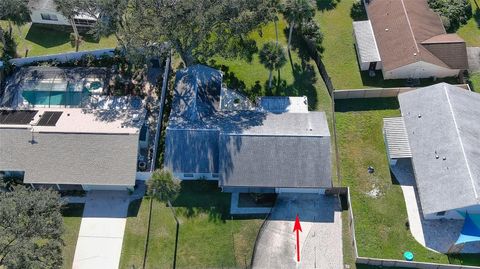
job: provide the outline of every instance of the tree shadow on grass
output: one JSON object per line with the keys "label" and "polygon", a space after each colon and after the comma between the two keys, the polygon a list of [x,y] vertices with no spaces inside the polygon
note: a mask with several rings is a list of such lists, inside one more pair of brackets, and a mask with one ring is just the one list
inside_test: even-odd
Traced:
{"label": "tree shadow on grass", "polygon": [[341,0],[316,0],[316,5],[318,10],[322,11],[326,11],[330,10],[335,9],[337,5]]}
{"label": "tree shadow on grass", "polygon": [[473,16],[478,28],[480,28],[480,8],[478,7],[477,7]]}
{"label": "tree shadow on grass", "polygon": [[399,109],[399,104],[397,98],[392,97],[390,98],[372,98],[350,99],[340,99],[335,101],[335,112],[345,112],[362,111],[381,110],[385,110],[389,109],[390,110]]}
{"label": "tree shadow on grass", "polygon": [[65,217],[82,217],[83,214],[84,204],[80,203],[68,203],[70,204],[66,204],[62,209],[62,216]]}
{"label": "tree shadow on grass", "polygon": [[181,190],[177,198],[171,203],[175,208],[177,215],[189,218],[195,218],[202,214],[207,214],[209,221],[217,222],[218,221],[223,222],[229,218],[230,202],[230,194],[221,192],[217,181],[195,180],[187,181],[185,180],[181,182]]}
{"label": "tree shadow on grass", "polygon": [[45,48],[50,48],[58,46],[63,45],[70,42],[70,33],[58,30],[46,28],[39,25],[32,24],[25,38],[27,40],[31,42],[39,45]]}
{"label": "tree shadow on grass", "polygon": [[[138,214],[140,208],[143,201],[143,199],[138,199],[131,202],[130,202],[127,213],[127,217],[136,217]],[[148,201],[149,203],[149,200]]]}

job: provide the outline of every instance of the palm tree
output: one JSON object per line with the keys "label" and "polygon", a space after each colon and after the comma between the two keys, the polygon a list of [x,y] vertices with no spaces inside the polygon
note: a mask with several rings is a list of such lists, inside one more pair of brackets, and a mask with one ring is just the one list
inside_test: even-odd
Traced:
{"label": "palm tree", "polygon": [[283,12],[284,16],[289,24],[289,29],[288,45],[287,47],[290,52],[291,40],[294,27],[300,25],[304,21],[308,20],[314,17],[315,13],[314,9],[308,0],[287,0],[284,7]]}
{"label": "palm tree", "polygon": [[276,38],[276,42],[278,45],[278,19],[279,19],[277,15],[281,9],[281,5],[279,0],[270,0],[267,2],[268,10],[267,15],[269,18],[269,19],[273,20],[274,24]]}
{"label": "palm tree", "polygon": [[277,70],[280,73],[280,69],[286,64],[286,58],[285,53],[282,47],[277,45],[276,43],[271,41],[265,44],[261,50],[259,54],[259,58],[261,63],[270,71],[269,78],[269,89],[271,88],[272,80],[272,76],[273,70]]}

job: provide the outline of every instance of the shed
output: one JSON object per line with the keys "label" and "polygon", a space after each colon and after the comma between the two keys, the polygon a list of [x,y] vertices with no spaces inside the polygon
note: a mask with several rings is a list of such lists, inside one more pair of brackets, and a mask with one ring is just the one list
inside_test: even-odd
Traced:
{"label": "shed", "polygon": [[381,59],[370,20],[364,21],[357,21],[353,22],[354,36],[356,43],[356,48],[358,60],[362,71],[372,69],[374,70],[381,69],[381,65],[379,63]]}

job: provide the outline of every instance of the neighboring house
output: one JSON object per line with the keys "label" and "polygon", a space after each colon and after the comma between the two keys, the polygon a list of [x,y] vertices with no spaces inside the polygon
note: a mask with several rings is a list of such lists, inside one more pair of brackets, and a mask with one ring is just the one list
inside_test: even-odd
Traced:
{"label": "neighboring house", "polygon": [[[142,100],[136,97],[123,96],[117,97],[89,93],[82,99],[72,94],[89,91],[88,75],[81,80],[76,80],[84,74],[89,74],[85,68],[70,69],[37,67],[20,69],[13,77],[8,80],[6,90],[0,99],[0,171],[3,175],[23,178],[23,183],[38,187],[51,187],[62,190],[91,190],[95,189],[118,190],[133,189],[136,179],[143,175],[137,169],[137,165],[147,150],[142,142],[147,135],[141,131],[145,121],[146,113]],[[65,104],[71,98],[80,102]],[[103,69],[92,69],[103,73]],[[37,80],[31,79],[34,73]]]}
{"label": "neighboring house", "polygon": [[228,192],[305,192],[322,193],[324,189],[332,187],[331,166],[330,135],[325,113],[321,112],[309,112],[306,97],[273,97],[261,98],[258,102],[261,106],[252,105],[242,94],[222,86],[222,73],[209,67],[196,65],[177,72],[172,108],[166,136],[165,166],[173,171],[174,175],[182,180],[197,179],[218,180],[220,188]]}
{"label": "neighboring house", "polygon": [[456,34],[447,34],[439,15],[429,8],[427,0],[372,0],[364,1],[369,20],[353,22],[354,34],[357,56],[361,70],[382,70],[384,79],[413,79],[435,77],[440,78],[457,76],[463,71],[468,69],[468,60],[465,41]]}
{"label": "neighboring house", "polygon": [[[30,9],[31,13],[31,20],[33,24],[50,25],[52,26],[71,27],[71,21],[67,18],[57,11],[56,6],[54,0],[30,0],[28,5]],[[79,30],[91,28],[95,23],[97,19],[85,14],[81,14],[74,17],[73,20],[75,24]]]}
{"label": "neighboring house", "polygon": [[480,214],[480,94],[444,83],[434,85],[400,94],[398,98],[400,105],[402,117],[384,119],[384,133],[391,165],[395,165],[398,159],[410,158],[412,163],[422,211],[425,219],[442,218],[464,218],[466,212]]}

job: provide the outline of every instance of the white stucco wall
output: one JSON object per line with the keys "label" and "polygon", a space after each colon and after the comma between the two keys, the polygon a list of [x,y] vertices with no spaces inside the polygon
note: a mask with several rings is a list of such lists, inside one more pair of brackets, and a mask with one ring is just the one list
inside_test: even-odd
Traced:
{"label": "white stucco wall", "polygon": [[82,185],[82,186],[85,191],[98,190],[111,190],[118,191],[133,190],[134,186],[128,186],[110,185]]}
{"label": "white stucco wall", "polygon": [[425,62],[421,61],[404,66],[398,68],[387,72],[383,70],[384,79],[398,79],[419,78],[423,78],[438,77],[436,78],[453,77],[458,76],[460,70],[456,69],[450,69],[439,66]]}
{"label": "white stucco wall", "polygon": [[319,194],[325,194],[325,189],[319,188],[277,188],[275,189],[276,193],[302,193]]}
{"label": "white stucco wall", "polygon": [[[219,177],[214,177],[212,173],[174,173],[174,176],[179,179],[182,180],[198,180],[202,179],[209,180],[219,180]],[[193,176],[188,176],[191,175]]]}

